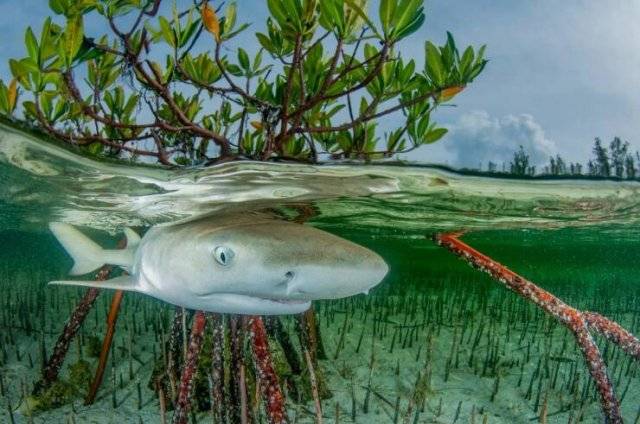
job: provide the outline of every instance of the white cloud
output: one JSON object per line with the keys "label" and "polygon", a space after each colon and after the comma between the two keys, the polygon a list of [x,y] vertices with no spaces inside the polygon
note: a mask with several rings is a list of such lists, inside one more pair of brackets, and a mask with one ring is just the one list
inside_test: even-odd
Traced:
{"label": "white cloud", "polygon": [[546,137],[543,129],[530,114],[508,115],[498,118],[492,117],[485,111],[474,111],[463,115],[453,124],[449,126],[449,133],[443,143],[453,165],[461,167],[478,167],[481,163],[484,168],[490,160],[498,164],[504,162],[509,163],[520,144],[530,156],[531,163],[538,164],[548,161],[549,156],[555,154],[557,150],[555,143]]}

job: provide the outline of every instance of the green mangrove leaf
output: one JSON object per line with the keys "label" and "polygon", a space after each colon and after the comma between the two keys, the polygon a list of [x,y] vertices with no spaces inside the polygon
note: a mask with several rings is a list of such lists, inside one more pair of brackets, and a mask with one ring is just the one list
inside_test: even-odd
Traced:
{"label": "green mangrove leaf", "polygon": [[238,59],[239,63],[243,70],[247,73],[251,71],[251,67],[249,57],[247,53],[244,49],[240,48],[238,48]]}
{"label": "green mangrove leaf", "polygon": [[397,0],[381,0],[379,7],[379,15],[383,30],[385,35],[389,36],[390,30],[394,23],[395,10],[397,6]]}
{"label": "green mangrove leaf", "polygon": [[381,34],[378,31],[375,24],[370,20],[368,16],[365,12],[362,7],[353,0],[345,0],[345,2],[348,6],[351,9],[365,22],[370,30],[373,31],[376,36],[381,39],[383,38]]}
{"label": "green mangrove leaf", "polygon": [[432,42],[428,41],[425,43],[426,57],[426,70],[428,75],[437,87],[441,87],[444,83],[445,76],[441,57],[438,49]]}
{"label": "green mangrove leaf", "polygon": [[67,23],[63,35],[62,51],[67,67],[70,67],[73,60],[80,49],[83,41],[84,32],[83,23],[83,16],[79,14],[71,16],[67,19]]}
{"label": "green mangrove leaf", "polygon": [[424,136],[422,140],[422,144],[430,144],[435,142],[441,139],[448,131],[446,128],[435,128],[431,130]]}
{"label": "green mangrove leaf", "polygon": [[25,33],[25,43],[29,57],[34,61],[39,64],[40,63],[39,56],[39,49],[37,40],[35,36],[31,27],[28,27]]}

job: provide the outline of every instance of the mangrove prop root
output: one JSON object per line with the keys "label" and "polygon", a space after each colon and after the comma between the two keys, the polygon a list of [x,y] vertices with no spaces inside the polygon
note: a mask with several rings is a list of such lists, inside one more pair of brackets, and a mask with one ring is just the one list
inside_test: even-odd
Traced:
{"label": "mangrove prop root", "polygon": [[210,318],[212,331],[212,350],[210,395],[213,418],[215,423],[222,423],[226,422],[225,411],[225,406],[224,383],[225,379],[224,366],[224,346],[225,342],[224,335],[224,321],[222,315],[218,314],[210,314]]}
{"label": "mangrove prop root", "polygon": [[615,322],[597,313],[591,312],[582,312],[582,314],[587,323],[589,328],[599,333],[610,341],[616,344],[624,351],[638,360],[640,360],[640,340],[628,331]]}
{"label": "mangrove prop root", "polygon": [[240,371],[238,381],[240,397],[241,423],[242,424],[249,424],[254,422],[250,421],[249,406],[249,402],[247,390],[246,368],[243,362],[240,366]]}
{"label": "mangrove prop root", "polygon": [[314,400],[314,404],[316,415],[316,424],[323,424],[322,414],[322,410],[318,387],[317,379],[315,373],[312,359],[308,349],[303,348],[306,361],[308,369],[310,382],[312,391],[312,395]]}
{"label": "mangrove prop root", "polygon": [[85,405],[90,405],[94,403],[98,391],[102,383],[111,345],[115,331],[115,327],[121,304],[124,293],[120,289],[114,292],[107,319],[107,329],[103,341],[99,357],[98,365],[94,377],[87,395],[85,399]]}
{"label": "mangrove prop root", "polygon": [[182,332],[183,308],[176,306],[174,311],[174,315],[170,331],[166,373],[169,379],[170,397],[173,403],[176,401],[177,395],[177,389],[178,371],[180,367],[180,360],[182,356],[181,349],[183,342],[182,338],[183,336]]}
{"label": "mangrove prop root", "polygon": [[317,360],[319,356],[319,346],[315,312],[313,306],[301,314],[297,315],[300,344],[306,347],[309,351],[313,364],[317,366]]}
{"label": "mangrove prop root", "polygon": [[252,349],[254,364],[260,387],[260,392],[264,402],[267,419],[270,424],[283,424],[288,422],[286,411],[285,401],[272,360],[269,348],[267,334],[262,317],[250,317],[248,321],[249,333]]}
{"label": "mangrove prop root", "polygon": [[316,318],[314,310],[313,319],[313,324],[315,328],[314,333],[315,333],[317,349],[317,359],[325,360],[328,359],[324,345],[322,334],[320,330],[320,320]]}
{"label": "mangrove prop root", "polygon": [[281,320],[278,316],[267,316],[262,319],[264,319],[267,332],[277,340],[281,347],[293,375],[300,375],[302,372],[302,366],[295,347]]}
{"label": "mangrove prop root", "polygon": [[159,400],[159,404],[160,420],[161,424],[166,424],[166,396],[161,382],[158,378],[155,382],[155,386],[158,396]]}
{"label": "mangrove prop root", "polygon": [[[44,363],[40,380],[34,386],[33,393],[37,395],[50,387],[57,379],[61,367],[68,352],[71,342],[74,338],[94,305],[100,290],[96,288],[89,288],[74,309],[65,325],[61,334],[58,339],[51,355]],[[99,269],[94,280],[98,281],[104,281],[108,279],[113,269],[111,265],[105,265]],[[121,249],[126,248],[126,238],[123,238],[118,241],[116,248]]]}
{"label": "mangrove prop root", "polygon": [[241,399],[246,396],[246,385],[243,379],[243,370],[244,362],[243,355],[244,335],[239,315],[231,315],[228,320],[229,332],[230,358],[230,364],[229,368],[230,372],[229,385],[228,407],[229,421],[235,423],[241,423],[250,421],[248,409],[241,409],[242,404]]}
{"label": "mangrove prop root", "polygon": [[[35,384],[33,392],[37,394],[41,393],[52,385],[57,379],[61,367],[68,351],[71,343],[94,304],[100,292],[98,288],[89,288],[76,306],[58,338],[51,355],[45,363],[43,367],[41,379]],[[96,275],[96,281],[103,281],[107,279],[112,269],[110,266],[103,266]]]}
{"label": "mangrove prop root", "polygon": [[191,395],[193,387],[193,383],[197,368],[198,358],[202,347],[204,330],[206,325],[206,315],[201,311],[194,313],[190,339],[187,352],[187,356],[182,371],[180,384],[176,406],[172,422],[174,424],[186,424],[188,421],[190,406]]}
{"label": "mangrove prop root", "polygon": [[558,298],[459,240],[460,233],[452,233],[435,235],[435,242],[465,260],[474,267],[488,274],[511,290],[540,307],[572,331],[585,358],[588,368],[600,395],[602,408],[607,422],[613,424],[622,423],[619,403],[615,395],[612,384],[607,374],[607,370],[601,354],[589,331],[590,328],[600,333],[609,340],[620,345],[623,350],[637,358],[640,344],[638,340],[620,326],[598,314],[587,312],[582,312],[566,304]]}

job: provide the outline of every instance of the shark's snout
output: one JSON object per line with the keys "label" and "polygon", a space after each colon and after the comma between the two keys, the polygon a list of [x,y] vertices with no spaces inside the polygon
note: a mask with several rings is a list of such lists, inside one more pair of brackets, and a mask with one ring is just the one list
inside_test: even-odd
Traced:
{"label": "shark's snout", "polygon": [[365,275],[362,275],[362,284],[359,288],[358,293],[363,293],[368,294],[369,290],[379,284],[386,276],[389,271],[389,267],[381,256],[373,252],[369,251],[370,255],[367,262],[368,262],[366,271],[364,271]]}
{"label": "shark's snout", "polygon": [[383,259],[375,253],[367,249],[358,246],[357,252],[352,252],[346,259],[344,255],[338,260],[317,261],[300,265],[297,269],[286,272],[285,280],[287,297],[292,299],[309,300],[342,298],[363,293],[368,293],[370,289],[380,283],[388,272],[389,268]]}

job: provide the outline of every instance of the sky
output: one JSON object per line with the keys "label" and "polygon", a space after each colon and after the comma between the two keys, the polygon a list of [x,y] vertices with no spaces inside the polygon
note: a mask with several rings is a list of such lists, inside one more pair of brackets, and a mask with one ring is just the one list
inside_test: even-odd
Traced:
{"label": "sky", "polygon": [[[424,56],[424,41],[444,42],[447,30],[454,34],[458,46],[487,44],[487,57],[490,61],[482,75],[455,99],[455,107],[440,109],[434,118],[451,131],[440,143],[420,148],[405,159],[472,167],[485,166],[488,161],[508,162],[521,144],[530,153],[534,162],[545,163],[550,155],[560,154],[570,161],[586,161],[590,156],[594,136],[607,141],[618,135],[640,151],[640,25],[640,2],[617,0],[598,2],[590,0],[426,0],[425,5],[427,18],[424,26],[400,46],[404,58],[413,57],[422,64]],[[0,78],[11,79],[6,62],[9,57],[22,57],[24,30],[28,24],[38,29],[48,12],[47,0],[28,0],[20,2],[0,0]],[[264,0],[238,0],[240,21],[262,21],[267,12]],[[371,15],[377,14],[377,1],[372,1]],[[186,5],[191,0],[177,0]]]}

